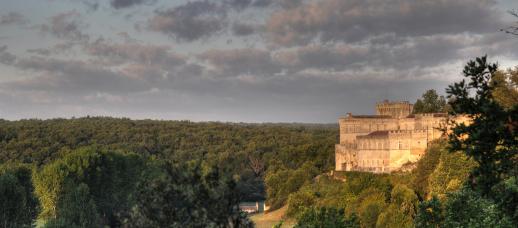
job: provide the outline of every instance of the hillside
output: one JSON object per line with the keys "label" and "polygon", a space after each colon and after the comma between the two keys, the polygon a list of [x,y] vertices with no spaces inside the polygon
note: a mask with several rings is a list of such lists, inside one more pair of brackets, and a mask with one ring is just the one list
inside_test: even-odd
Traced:
{"label": "hillside", "polygon": [[263,124],[232,123],[173,121],[136,120],[102,117],[88,117],[86,118],[40,120],[0,121],[0,162],[20,162],[41,166],[59,158],[78,148],[94,145],[103,148],[127,153],[131,152],[147,157],[178,162],[197,160],[218,166],[226,175],[238,178],[244,200],[265,199],[263,177],[270,162],[281,163],[288,167],[295,167],[308,160],[315,160],[315,166],[324,171],[333,166],[333,146],[337,136],[337,126],[330,124],[313,124],[281,123]]}

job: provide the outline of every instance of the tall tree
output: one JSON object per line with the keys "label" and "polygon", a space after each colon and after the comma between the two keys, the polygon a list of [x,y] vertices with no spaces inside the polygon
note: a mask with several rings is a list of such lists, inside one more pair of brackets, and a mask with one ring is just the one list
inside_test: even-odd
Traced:
{"label": "tall tree", "polygon": [[439,96],[435,90],[433,89],[429,89],[431,90],[427,90],[422,96],[422,99],[417,99],[417,100],[414,105],[413,112],[414,113],[431,113],[444,112],[446,107],[446,101],[444,97],[445,96]]}
{"label": "tall tree", "polygon": [[58,204],[57,211],[57,217],[51,220],[45,224],[45,228],[86,228],[103,227],[100,223],[100,217],[97,211],[95,203],[90,195],[88,186],[82,183],[66,194]]}
{"label": "tall tree", "polygon": [[38,207],[38,201],[33,192],[34,190],[31,179],[32,171],[29,166],[20,164],[5,164],[0,166],[0,227],[30,227],[35,219]]}
{"label": "tall tree", "polygon": [[159,162],[153,165],[139,184],[136,193],[137,202],[132,212],[128,225],[130,227],[252,227],[253,225],[238,208],[239,199],[235,186],[235,182],[220,175],[217,169],[208,167],[202,168],[199,163],[190,163],[182,165],[174,165],[168,162]]}
{"label": "tall tree", "polygon": [[59,205],[63,198],[75,190],[76,185],[85,184],[89,189],[89,193],[94,201],[105,224],[111,226],[119,226],[133,204],[133,198],[131,197],[143,167],[143,161],[139,156],[132,154],[124,154],[102,150],[95,147],[87,147],[76,151],[44,167],[34,178],[36,192],[40,200],[42,207],[42,211],[39,216],[43,219],[49,219],[59,217]]}
{"label": "tall tree", "polygon": [[[511,178],[515,179],[518,172],[518,104],[515,104],[508,108],[503,107],[494,96],[495,87],[491,83],[498,71],[497,64],[488,63],[486,56],[468,62],[463,71],[465,79],[448,87],[447,92],[452,115],[462,115],[470,118],[470,124],[454,123],[452,131],[449,135],[450,151],[462,151],[469,157],[473,158],[477,165],[471,175],[470,187],[481,192],[482,196],[494,199],[508,215],[514,216],[515,222],[518,221],[518,186],[506,187],[505,183],[516,183],[516,181],[505,182]],[[497,186],[503,186],[504,192],[499,192]],[[508,202],[504,202],[502,196],[506,196]]]}

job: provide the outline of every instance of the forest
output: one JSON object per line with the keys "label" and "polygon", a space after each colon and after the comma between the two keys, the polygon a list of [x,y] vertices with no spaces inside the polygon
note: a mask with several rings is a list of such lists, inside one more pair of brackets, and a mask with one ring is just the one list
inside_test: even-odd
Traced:
{"label": "forest", "polygon": [[[73,224],[79,227],[95,227],[99,224],[114,227],[128,226],[177,227],[179,221],[197,227],[205,227],[208,223],[217,226],[227,226],[229,217],[239,218],[240,212],[234,207],[241,201],[251,201],[264,200],[266,196],[264,178],[270,167],[282,167],[287,170],[294,170],[302,166],[310,166],[317,174],[333,168],[334,162],[334,143],[337,139],[337,125],[301,124],[259,124],[175,121],[133,120],[104,117],[87,117],[70,119],[0,121],[0,168],[2,188],[1,204],[12,207],[3,207],[0,220],[5,222],[1,227],[28,227],[35,221],[46,222],[47,227],[69,227]],[[68,197],[84,197],[80,200],[90,206],[90,211],[81,209],[75,202],[67,202]],[[200,217],[190,217],[194,211],[200,211]],[[155,215],[152,210],[161,210],[163,215]],[[150,223],[138,223],[131,217],[138,216],[138,222],[148,221]],[[18,189],[24,189],[25,194],[20,195]],[[153,205],[146,204],[157,200],[160,202]],[[69,211],[75,211],[80,214],[70,215]],[[161,192],[164,188],[169,189],[168,193]],[[187,202],[174,202],[184,198]],[[211,209],[205,205],[217,206]]]}
{"label": "forest", "polygon": [[[407,164],[413,171],[382,174],[354,172],[330,172],[334,167],[334,145],[338,140],[338,126],[334,124],[259,124],[175,121],[135,120],[105,117],[88,117],[67,119],[0,121],[0,223],[0,227],[251,227],[255,224],[237,206],[239,202],[265,200],[272,210],[287,207],[286,218],[296,221],[295,227],[514,227],[518,222],[518,154],[517,118],[518,114],[518,70],[502,71],[482,57],[468,63],[464,70],[465,79],[448,87],[446,97],[439,96],[435,90],[425,91],[414,112],[431,112],[446,111],[453,115],[470,115],[474,121],[469,125],[457,125],[446,138],[436,141],[430,145],[425,156],[415,164]],[[283,226],[284,219],[275,226]]]}

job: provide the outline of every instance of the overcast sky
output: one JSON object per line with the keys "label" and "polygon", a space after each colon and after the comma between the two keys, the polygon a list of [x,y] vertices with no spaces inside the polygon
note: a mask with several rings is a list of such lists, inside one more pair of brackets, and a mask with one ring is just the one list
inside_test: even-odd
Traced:
{"label": "overcast sky", "polygon": [[138,119],[175,119],[199,121],[264,122],[334,122],[345,113],[372,114],[377,101],[386,99],[415,101],[426,89],[435,89],[442,94],[448,84],[460,79],[462,67],[469,59],[486,54],[503,68],[518,66],[518,37],[498,31],[514,24],[518,21],[505,11],[518,8],[517,0],[353,0],[166,0],[1,0],[0,5],[0,118],[7,119],[100,116],[128,117]]}

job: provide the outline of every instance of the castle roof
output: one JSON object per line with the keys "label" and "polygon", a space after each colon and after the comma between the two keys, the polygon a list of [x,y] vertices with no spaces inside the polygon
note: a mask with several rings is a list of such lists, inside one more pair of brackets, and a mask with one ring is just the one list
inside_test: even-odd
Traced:
{"label": "castle roof", "polygon": [[423,113],[425,114],[411,114],[406,117],[407,118],[415,118],[416,116],[417,115],[422,115],[420,116],[426,115],[430,115],[434,117],[448,117],[448,114],[446,113]]}
{"label": "castle roof", "polygon": [[351,118],[368,119],[388,119],[392,118],[391,116],[387,115],[349,115],[345,117],[341,117],[344,118]]}
{"label": "castle roof", "polygon": [[387,137],[389,135],[389,131],[387,130],[383,130],[379,131],[374,131],[366,135],[362,136],[357,136],[357,138],[368,138],[383,137]]}

